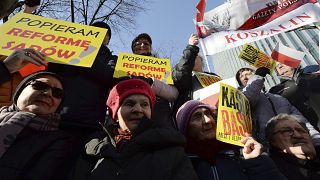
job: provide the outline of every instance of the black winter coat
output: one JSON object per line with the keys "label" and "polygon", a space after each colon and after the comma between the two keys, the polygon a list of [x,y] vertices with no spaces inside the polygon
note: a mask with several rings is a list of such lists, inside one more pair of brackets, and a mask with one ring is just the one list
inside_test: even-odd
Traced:
{"label": "black winter coat", "polygon": [[[199,48],[196,46],[192,45],[188,45],[184,51],[183,50],[183,55],[178,64],[176,64],[173,70],[173,80],[175,85],[178,89],[179,90],[179,94],[178,98],[175,103],[173,108],[174,114],[175,115],[178,109],[186,102],[193,99],[193,93],[198,90],[202,88],[203,88],[198,79],[194,76],[192,72],[195,64],[195,59],[199,52]],[[210,75],[216,75],[215,73],[203,72],[204,73]]]}
{"label": "black winter coat", "polygon": [[68,164],[71,153],[70,136],[65,133],[61,131],[50,131],[52,132],[37,131],[29,128],[25,128],[18,136],[14,143],[10,147],[6,153],[1,157],[0,162],[0,179],[3,180],[61,180],[66,178],[67,176],[69,166]]}
{"label": "black winter coat", "polygon": [[309,74],[301,72],[297,74],[297,76],[291,79],[284,80],[279,84],[273,87],[268,91],[271,93],[278,94],[288,99],[290,103],[296,107],[309,121],[311,124],[319,130],[320,128],[320,75]]}
{"label": "black winter coat", "polygon": [[279,152],[275,150],[270,150],[270,157],[274,162],[282,174],[284,174],[288,179],[289,180],[319,180],[320,178],[320,162],[319,155],[316,160],[310,161],[303,160],[295,157],[286,153]]}
{"label": "black winter coat", "polygon": [[215,165],[212,165],[208,162],[196,156],[192,155],[189,156],[191,160],[193,166],[200,180],[272,180],[285,180],[286,178],[282,175],[269,157],[263,154],[256,158],[251,159],[247,160],[241,159],[238,157],[225,154],[219,154],[216,158]]}
{"label": "black winter coat", "polygon": [[59,64],[49,63],[48,70],[56,73],[62,76],[65,87],[65,96],[60,113],[61,115],[61,125],[69,125],[75,128],[74,126],[79,127],[100,128],[99,121],[104,123],[107,108],[105,104],[110,90],[113,86],[113,75],[117,57],[112,55],[109,49],[105,46],[101,46],[97,56],[91,68],[79,67]]}
{"label": "black winter coat", "polygon": [[114,180],[114,179],[121,180],[131,179],[144,180],[173,180],[186,179],[190,180],[197,179],[196,175],[189,160],[184,151],[183,145],[185,144],[185,140],[183,136],[176,131],[164,128],[152,128],[148,122],[141,122],[138,128],[133,135],[132,139],[124,144],[120,150],[117,150],[114,145],[113,139],[107,136],[103,139],[94,139],[89,142],[86,147],[86,151],[87,155],[80,159],[75,171],[73,179],[78,180],[86,179],[91,180],[99,180],[103,179]]}

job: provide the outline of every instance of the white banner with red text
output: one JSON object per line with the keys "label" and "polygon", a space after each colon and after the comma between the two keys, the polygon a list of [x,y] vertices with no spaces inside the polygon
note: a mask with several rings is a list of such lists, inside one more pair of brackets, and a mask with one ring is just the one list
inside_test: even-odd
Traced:
{"label": "white banner with red text", "polygon": [[317,0],[280,0],[276,1],[272,0],[235,0],[224,4],[206,13],[202,22],[198,23],[202,30],[204,47],[203,52],[204,50],[205,55],[211,55],[242,45],[284,32],[298,28],[305,25],[320,21],[320,6]]}

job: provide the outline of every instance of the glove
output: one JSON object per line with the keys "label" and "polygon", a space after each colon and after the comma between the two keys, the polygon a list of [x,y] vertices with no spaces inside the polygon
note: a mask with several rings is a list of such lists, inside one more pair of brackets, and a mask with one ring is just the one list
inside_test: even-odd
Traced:
{"label": "glove", "polygon": [[265,77],[268,73],[270,76],[270,69],[269,69],[265,67],[260,67],[256,70],[255,74],[260,76]]}

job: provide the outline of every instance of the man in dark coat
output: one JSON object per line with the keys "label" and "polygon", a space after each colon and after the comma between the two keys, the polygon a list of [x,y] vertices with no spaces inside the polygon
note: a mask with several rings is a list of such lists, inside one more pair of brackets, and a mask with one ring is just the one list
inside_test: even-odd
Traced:
{"label": "man in dark coat", "polygon": [[[242,90],[244,94],[248,99],[251,107],[252,116],[253,120],[253,136],[258,140],[265,145],[266,142],[264,128],[269,119],[278,114],[283,113],[289,114],[302,115],[287,99],[279,95],[270,93],[264,91],[264,83],[266,75],[270,73],[269,69],[265,67],[259,67],[254,73],[254,69],[243,68],[239,69],[236,75],[239,85],[244,88]],[[307,126],[312,137],[315,146],[320,146],[320,134],[310,123],[308,119],[304,118]]]}
{"label": "man in dark coat", "polygon": [[268,139],[270,146],[270,156],[273,160],[281,172],[290,180],[316,180],[320,179],[320,160],[316,153],[315,147],[313,146],[311,138],[307,128],[301,116],[292,115],[284,114],[279,114],[268,121],[265,131],[266,133],[266,138]]}
{"label": "man in dark coat", "polygon": [[71,154],[71,136],[58,129],[60,121],[60,116],[56,113],[63,99],[63,86],[60,77],[54,73],[43,71],[39,71],[25,78],[17,87],[13,97],[13,104],[10,106],[5,106],[0,109],[0,168],[1,180],[22,180],[26,179],[39,180],[61,180],[67,177],[69,158]]}
{"label": "man in dark coat", "polygon": [[305,72],[308,68],[308,66],[303,69],[293,68],[281,63],[277,62],[276,69],[280,77],[281,83],[273,87],[268,91],[271,93],[278,94],[288,99],[290,103],[296,107],[310,122],[318,131],[320,128],[320,85],[319,87],[320,81],[320,75],[316,73],[312,72]]}

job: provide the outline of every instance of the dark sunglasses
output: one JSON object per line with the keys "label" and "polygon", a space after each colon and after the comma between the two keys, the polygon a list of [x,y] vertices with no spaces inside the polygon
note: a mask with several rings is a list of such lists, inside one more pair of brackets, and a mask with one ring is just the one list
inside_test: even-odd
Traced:
{"label": "dark sunglasses", "polygon": [[52,87],[46,83],[39,81],[34,80],[30,81],[27,85],[31,85],[34,90],[42,91],[46,91],[51,90],[53,98],[54,97],[60,99],[62,99],[64,95],[64,91],[62,89],[54,87]]}
{"label": "dark sunglasses", "polygon": [[139,46],[141,46],[143,44],[146,46],[150,46],[150,42],[146,41],[137,41],[134,45],[134,47]]}

